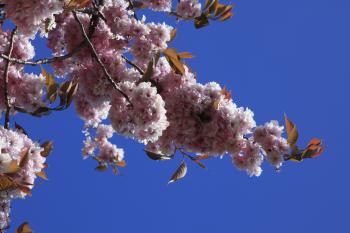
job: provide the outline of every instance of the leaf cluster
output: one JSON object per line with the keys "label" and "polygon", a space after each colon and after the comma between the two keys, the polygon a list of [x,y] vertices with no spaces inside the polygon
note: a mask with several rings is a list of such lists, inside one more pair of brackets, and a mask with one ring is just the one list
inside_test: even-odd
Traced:
{"label": "leaf cluster", "polygon": [[222,4],[217,0],[206,0],[204,8],[202,11],[202,14],[194,19],[194,23],[196,28],[201,28],[209,25],[209,20],[214,20],[223,22],[229,19],[233,16],[234,13],[232,11],[234,7],[234,5],[228,5]]}
{"label": "leaf cluster", "polygon": [[289,160],[299,162],[307,158],[315,158],[319,156],[323,153],[324,149],[323,143],[321,139],[315,138],[311,139],[306,148],[302,149],[301,149],[297,146],[297,142],[299,137],[299,133],[297,128],[295,124],[288,118],[286,114],[285,115],[285,123],[287,134],[288,136],[287,141],[291,149],[291,153],[287,155],[285,155],[285,160]]}

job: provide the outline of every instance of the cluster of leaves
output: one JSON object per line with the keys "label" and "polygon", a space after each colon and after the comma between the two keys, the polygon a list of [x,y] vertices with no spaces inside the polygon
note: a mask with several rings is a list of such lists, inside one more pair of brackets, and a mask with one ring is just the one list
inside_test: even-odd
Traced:
{"label": "cluster of leaves", "polygon": [[[18,164],[16,160],[11,161],[8,166],[5,170],[8,172],[1,174],[0,175],[0,191],[7,191],[15,189],[18,189],[25,193],[29,195],[31,195],[31,189],[27,186],[32,186],[35,184],[31,184],[23,181],[16,181],[14,178],[16,173],[22,169],[28,163],[29,149],[24,149],[21,153],[20,157],[21,157],[20,161]],[[41,146],[44,150],[41,152],[41,156],[46,158],[47,157],[48,157],[51,152],[53,148],[53,142],[51,141],[47,141],[43,143],[42,142]],[[48,179],[44,169],[48,167],[48,163],[45,163],[43,169],[39,172],[36,175],[46,180]],[[24,129],[16,124],[16,127],[20,129]]]}
{"label": "cluster of leaves", "polygon": [[204,8],[202,11],[202,14],[194,19],[195,27],[197,28],[201,28],[209,25],[209,19],[212,20],[217,20],[222,22],[227,20],[231,18],[233,15],[232,9],[234,8],[234,5],[228,5],[222,4],[217,0],[206,0]]}
{"label": "cluster of leaves", "polygon": [[[33,112],[29,112],[24,109],[18,107],[14,107],[17,111],[29,114],[38,117],[45,115],[49,115],[53,111],[61,111],[67,109],[70,105],[78,89],[78,82],[73,80],[64,82],[60,84],[58,84],[52,74],[48,73],[42,66],[41,71],[42,74],[45,78],[46,90],[45,105],[41,106]],[[56,102],[57,98],[59,98],[59,103],[55,108],[50,106]]]}
{"label": "cluster of leaves", "polygon": [[173,154],[171,155],[166,155],[160,154],[145,150],[146,155],[151,159],[153,160],[160,161],[172,160],[174,157],[177,151],[178,151],[182,154],[183,158],[179,166],[168,181],[168,184],[173,183],[182,178],[187,174],[187,165],[185,161],[185,157],[186,158],[195,163],[203,169],[206,169],[205,165],[200,161],[206,159],[211,158],[207,154],[195,156],[190,155],[183,150],[184,149],[177,148]]}
{"label": "cluster of leaves", "polygon": [[115,159],[111,159],[107,164],[106,162],[101,160],[98,156],[94,156],[93,159],[94,159],[98,162],[98,166],[94,169],[97,171],[103,172],[107,170],[109,164],[110,167],[111,165],[112,170],[115,175],[122,175],[122,174],[117,167],[122,168],[126,167],[126,163],[123,159],[123,161],[119,161]]}
{"label": "cluster of leaves", "polygon": [[311,158],[315,158],[322,154],[324,150],[324,147],[321,139],[315,138],[311,139],[306,148],[302,149],[301,149],[297,146],[297,142],[299,137],[299,133],[297,128],[295,124],[285,115],[285,123],[286,129],[288,136],[287,140],[289,145],[291,149],[291,153],[287,155],[285,155],[285,161],[289,160],[299,162],[303,160],[304,159]]}

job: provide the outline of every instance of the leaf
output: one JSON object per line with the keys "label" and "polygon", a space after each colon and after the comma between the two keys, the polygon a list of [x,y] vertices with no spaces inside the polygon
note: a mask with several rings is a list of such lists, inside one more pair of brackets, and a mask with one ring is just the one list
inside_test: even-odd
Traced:
{"label": "leaf", "polygon": [[45,171],[42,170],[42,171],[36,173],[37,176],[45,180],[48,180],[48,178],[45,172]]}
{"label": "leaf", "polygon": [[229,19],[233,16],[233,13],[232,12],[228,12],[224,14],[218,19],[223,22],[224,21],[228,20]]}
{"label": "leaf", "polygon": [[204,7],[204,10],[208,9],[215,1],[216,0],[206,0]]}
{"label": "leaf", "polygon": [[168,160],[172,159],[172,157],[163,155],[162,154],[158,154],[150,151],[144,150],[149,158],[153,160]]}
{"label": "leaf", "polygon": [[216,11],[218,6],[219,6],[219,4],[218,0],[214,0],[212,4],[210,6],[208,10],[209,13],[212,13]]}
{"label": "leaf", "polygon": [[207,154],[202,154],[204,155],[200,155],[195,158],[197,161],[204,160],[204,159],[208,159],[211,157]]}
{"label": "leaf", "polygon": [[191,160],[193,161],[202,168],[205,169],[206,169],[206,167],[203,163],[198,160],[194,159],[196,160]]}
{"label": "leaf", "polygon": [[21,158],[19,163],[19,167],[22,168],[28,163],[29,157],[29,148],[25,148],[21,151],[20,158]]}
{"label": "leaf", "polygon": [[142,82],[146,82],[150,81],[153,75],[154,71],[155,60],[153,57],[148,64],[147,68],[140,80],[138,80],[137,84],[141,83]]}
{"label": "leaf", "polygon": [[27,132],[25,131],[23,127],[16,122],[15,123],[15,128],[20,132],[28,136]]}
{"label": "leaf", "polygon": [[226,5],[220,4],[217,8],[216,13],[215,11],[215,16],[219,17],[224,15],[231,11],[233,9],[233,5]]}
{"label": "leaf", "polygon": [[16,187],[16,185],[13,179],[12,178],[7,176],[8,175],[0,175],[0,191],[5,191]]}
{"label": "leaf", "polygon": [[178,73],[183,74],[185,73],[184,65],[183,64],[179,59],[175,48],[168,48],[163,51],[163,52],[166,57],[168,60],[170,64]]}
{"label": "leaf", "polygon": [[42,66],[41,68],[41,72],[44,77],[45,77],[45,81],[47,92],[47,99],[52,103],[56,100],[57,94],[58,85],[55,80],[53,76],[46,71]]}
{"label": "leaf", "polygon": [[86,7],[91,4],[91,1],[93,0],[72,0],[67,4],[66,9],[69,10],[77,9]]}
{"label": "leaf", "polygon": [[288,142],[291,147],[294,147],[295,146],[299,136],[298,131],[296,127],[294,127],[290,134],[288,134],[287,142]]}
{"label": "leaf", "polygon": [[21,224],[17,229],[15,233],[31,233],[33,232],[31,228],[32,227],[30,227],[28,222],[25,222]]}
{"label": "leaf", "polygon": [[287,117],[286,112],[284,115],[285,123],[287,134],[290,134],[294,127],[294,123]]}
{"label": "leaf", "polygon": [[16,187],[21,191],[26,194],[31,196],[32,195],[31,190],[30,188],[24,185],[17,185]]}
{"label": "leaf", "polygon": [[220,92],[224,97],[224,99],[229,100],[231,99],[231,94],[227,89],[225,86]]}
{"label": "leaf", "polygon": [[200,16],[195,18],[194,22],[195,24],[195,28],[197,28],[198,29],[206,26],[209,25],[209,21],[207,15],[203,13]]}
{"label": "leaf", "polygon": [[321,140],[317,138],[314,138],[308,143],[307,148],[313,148],[313,147],[322,145],[322,141]]}
{"label": "leaf", "polygon": [[320,139],[315,138],[311,140],[302,155],[303,158],[315,158],[322,154],[324,150],[324,148]]}
{"label": "leaf", "polygon": [[126,162],[124,161],[119,161],[115,163],[117,166],[122,167],[126,167]]}
{"label": "leaf", "polygon": [[169,181],[168,184],[175,182],[180,179],[181,179],[186,175],[187,171],[187,166],[185,162],[186,161],[182,161],[182,162],[178,168],[172,176]]}
{"label": "leaf", "polygon": [[48,157],[48,155],[52,152],[53,146],[53,141],[47,141],[43,143],[42,142],[41,147],[45,150],[41,151],[41,156],[44,157]]}
{"label": "leaf", "polygon": [[177,29],[174,28],[170,33],[170,41],[173,41],[176,37],[177,33]]}
{"label": "leaf", "polygon": [[108,166],[104,164],[100,164],[94,169],[101,172],[106,171],[107,167]]}
{"label": "leaf", "polygon": [[181,52],[176,55],[180,58],[178,59],[186,59],[187,58],[188,59],[193,58],[193,55],[189,52]]}
{"label": "leaf", "polygon": [[20,168],[18,164],[17,165],[17,160],[12,160],[9,164],[5,170],[4,174],[5,173],[10,174],[18,172]]}
{"label": "leaf", "polygon": [[289,145],[293,148],[295,146],[298,139],[299,135],[297,128],[293,122],[288,118],[286,114],[285,113],[284,119],[285,117],[285,122],[287,134],[288,136],[287,140]]}
{"label": "leaf", "polygon": [[68,90],[66,104],[65,106],[66,108],[69,107],[73,99],[73,98],[77,92],[79,84],[77,81],[76,83],[72,84],[71,88]]}

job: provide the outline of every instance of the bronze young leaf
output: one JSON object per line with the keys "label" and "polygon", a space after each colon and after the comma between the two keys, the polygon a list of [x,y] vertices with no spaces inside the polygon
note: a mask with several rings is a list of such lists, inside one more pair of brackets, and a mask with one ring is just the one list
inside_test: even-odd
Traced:
{"label": "bronze young leaf", "polygon": [[41,156],[43,157],[47,157],[51,152],[53,148],[53,141],[47,141],[43,143],[42,142],[41,147],[45,149],[42,151],[41,152]]}
{"label": "bronze young leaf", "polygon": [[21,224],[17,229],[15,233],[31,233],[33,232],[31,228],[32,227],[30,227],[28,222],[25,222]]}
{"label": "bronze young leaf", "polygon": [[184,177],[186,175],[187,171],[187,166],[185,162],[186,161],[182,161],[182,162],[178,168],[172,176],[169,181],[168,184],[175,182],[180,179]]}
{"label": "bronze young leaf", "polygon": [[293,122],[288,118],[286,114],[285,115],[285,121],[286,129],[288,137],[287,140],[291,148],[292,148],[296,145],[299,135],[297,128]]}
{"label": "bronze young leaf", "polygon": [[144,150],[149,158],[153,160],[169,160],[173,158],[170,156],[168,156],[160,154],[155,153],[150,151]]}

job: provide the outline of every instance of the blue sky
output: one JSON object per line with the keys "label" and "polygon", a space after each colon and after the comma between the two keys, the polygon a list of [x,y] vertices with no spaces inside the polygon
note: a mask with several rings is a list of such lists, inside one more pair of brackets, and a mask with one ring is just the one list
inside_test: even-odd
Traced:
{"label": "blue sky", "polygon": [[27,219],[36,232],[69,232],[82,233],[115,232],[175,233],[213,232],[228,233],[282,232],[287,233],[334,232],[345,233],[350,232],[348,221],[350,214],[350,193],[348,167],[350,162],[348,137],[350,113],[349,107],[350,47],[350,2],[346,0],[299,0],[291,1],[269,0],[236,0],[236,15],[229,21],[198,30],[194,30],[192,23],[181,23],[174,46],[179,50],[192,52],[196,57],[190,62],[200,82],[216,81],[230,89],[237,105],[250,107],[255,113],[255,119],[259,125],[274,118],[282,122],[285,111],[297,125],[301,134],[300,143],[305,145],[309,139],[316,136],[325,139],[326,151],[321,157],[298,164],[286,163],[278,174],[267,163],[260,178],[252,178],[234,168],[228,158],[206,161],[207,172],[190,163],[186,178],[173,185],[165,185],[180,161],[156,162],[147,159],[142,150],[143,146],[127,139],[115,137],[114,142],[126,151],[127,166],[122,177],[113,176],[112,172],[98,173],[94,171],[95,161],[82,159],[81,152],[83,136],[81,130],[83,123],[74,113],[74,108],[39,119],[21,115],[15,116],[15,120],[25,127],[33,139],[51,139],[55,141],[55,149],[49,160],[48,181],[39,181],[30,198],[13,201],[12,226],[16,226]]}

